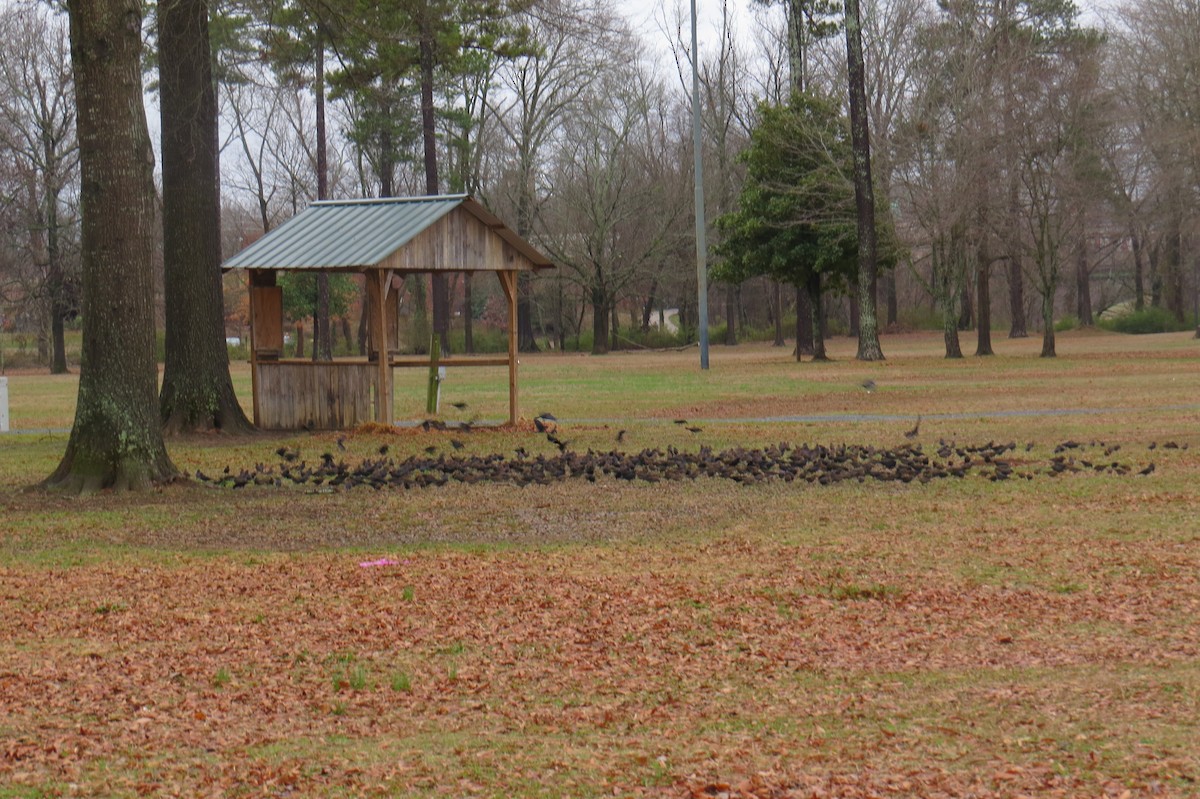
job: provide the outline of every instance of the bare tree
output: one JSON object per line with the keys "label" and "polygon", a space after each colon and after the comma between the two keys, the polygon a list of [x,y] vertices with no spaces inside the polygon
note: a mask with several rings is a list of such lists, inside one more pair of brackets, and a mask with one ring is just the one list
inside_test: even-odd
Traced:
{"label": "bare tree", "polygon": [[[715,26],[719,42],[716,53],[699,64],[701,124],[705,143],[704,159],[706,180],[706,219],[714,219],[731,211],[745,171],[737,159],[738,153],[747,145],[754,118],[754,98],[747,86],[745,59],[737,45],[737,32],[727,2],[722,2],[720,18]],[[672,31],[671,48],[682,95],[690,97],[691,79],[690,25],[677,6]],[[737,344],[737,321],[740,314],[739,303],[740,283],[727,283],[725,293],[726,345]],[[712,230],[705,235],[711,250],[720,246],[720,230]]]}
{"label": "bare tree", "polygon": [[[534,235],[540,209],[547,196],[545,175],[548,167],[548,149],[561,140],[563,119],[578,105],[602,72],[595,68],[595,54],[608,52],[628,32],[623,32],[610,9],[577,0],[553,0],[533,7],[519,17],[529,28],[535,48],[500,66],[499,78],[504,91],[490,96],[488,102],[507,154],[503,172],[508,176],[498,187],[495,199],[510,209],[517,234],[527,238]],[[534,336],[532,275],[522,274],[518,286],[518,328],[519,348],[526,352],[538,350]]]}
{"label": "bare tree", "polygon": [[1029,256],[1026,272],[1041,298],[1043,333],[1042,357],[1055,357],[1054,309],[1063,258],[1081,233],[1089,176],[1089,158],[1099,122],[1093,104],[1098,75],[1097,38],[1082,34],[1062,43],[1056,52],[1039,58],[1041,69],[1025,71],[1020,87],[1023,101],[1019,118],[1019,133],[1015,141],[1020,158],[1021,214]]}
{"label": "bare tree", "polygon": [[41,307],[51,333],[51,373],[67,372],[63,321],[72,311],[66,238],[71,235],[76,222],[74,211],[67,206],[78,176],[78,146],[67,28],[41,6],[7,6],[0,14],[0,120],[0,144],[11,154],[17,168],[25,172],[23,212],[28,232],[27,251],[36,279],[28,288]]}
{"label": "bare tree", "polygon": [[585,293],[593,312],[593,353],[605,353],[611,348],[610,329],[617,301],[645,267],[669,249],[672,232],[685,210],[684,202],[662,182],[661,165],[681,161],[677,151],[674,159],[664,158],[662,148],[681,138],[678,130],[668,130],[673,121],[661,110],[666,107],[663,89],[634,57],[605,71],[575,112],[565,120],[562,145],[555,154],[551,175],[556,194],[543,210],[544,239],[554,258],[565,266]]}
{"label": "bare tree", "polygon": [[[1151,304],[1168,308],[1181,322],[1186,308],[1187,240],[1196,223],[1196,188],[1200,183],[1200,96],[1195,83],[1200,66],[1200,3],[1195,0],[1150,0],[1125,4],[1120,13],[1125,27],[1117,39],[1127,99],[1135,111],[1139,142],[1150,157],[1148,181],[1136,199],[1142,211],[1135,254],[1148,254]],[[1193,268],[1193,307],[1200,303],[1200,277]]]}

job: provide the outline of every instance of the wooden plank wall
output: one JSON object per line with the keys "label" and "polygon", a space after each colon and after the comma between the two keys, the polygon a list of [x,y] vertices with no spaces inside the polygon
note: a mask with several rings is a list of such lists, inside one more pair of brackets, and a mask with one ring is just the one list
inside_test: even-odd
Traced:
{"label": "wooden plank wall", "polygon": [[534,266],[527,258],[467,211],[457,208],[428,227],[407,244],[382,262],[380,266],[401,271],[476,271],[531,270]]}
{"label": "wooden plank wall", "polygon": [[253,328],[253,343],[256,351],[265,351],[281,355],[284,343],[282,319],[282,288],[273,286],[269,287],[254,286],[250,288],[251,317]]}
{"label": "wooden plank wall", "polygon": [[378,367],[369,363],[280,363],[265,362],[255,364],[260,412],[259,426],[265,429],[348,429],[373,420],[371,393]]}

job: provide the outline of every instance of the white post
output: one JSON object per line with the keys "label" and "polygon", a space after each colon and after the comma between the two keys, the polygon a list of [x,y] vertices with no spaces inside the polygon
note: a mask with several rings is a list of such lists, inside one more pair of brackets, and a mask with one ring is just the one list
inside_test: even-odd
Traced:
{"label": "white post", "polygon": [[0,432],[9,432],[9,412],[8,389],[8,378],[0,376]]}

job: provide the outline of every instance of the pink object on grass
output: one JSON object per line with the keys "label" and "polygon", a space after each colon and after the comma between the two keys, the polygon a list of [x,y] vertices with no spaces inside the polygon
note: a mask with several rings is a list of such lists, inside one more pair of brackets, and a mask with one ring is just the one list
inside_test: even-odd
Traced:
{"label": "pink object on grass", "polygon": [[400,562],[389,558],[382,558],[377,560],[360,562],[359,565],[360,568],[369,568],[396,565],[399,565]]}

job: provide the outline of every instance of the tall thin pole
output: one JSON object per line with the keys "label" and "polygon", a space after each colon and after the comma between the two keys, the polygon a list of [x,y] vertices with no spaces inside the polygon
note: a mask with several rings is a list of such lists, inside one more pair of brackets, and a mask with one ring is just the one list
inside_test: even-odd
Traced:
{"label": "tall thin pole", "polygon": [[694,148],[696,253],[698,289],[698,328],[700,355],[700,368],[706,371],[709,367],[706,249],[702,153],[700,99],[698,69],[698,46],[696,0],[691,0],[692,88],[693,142]]}

